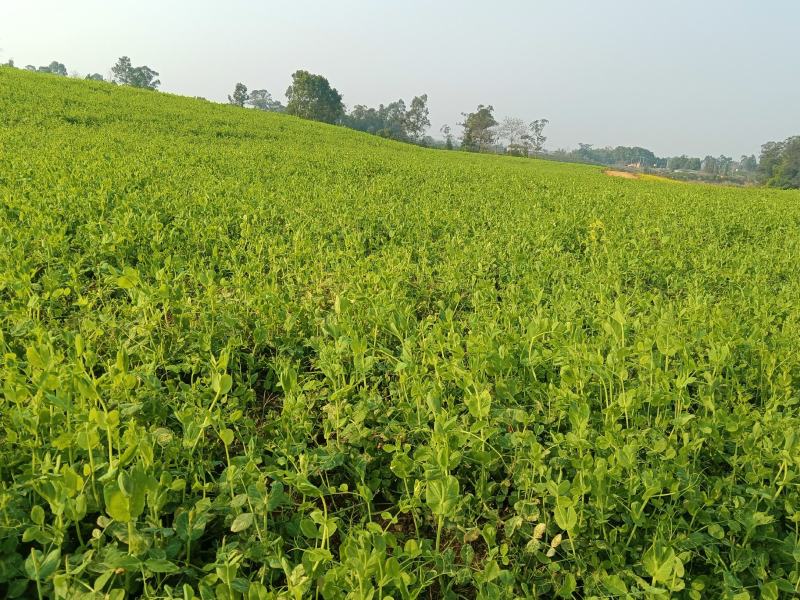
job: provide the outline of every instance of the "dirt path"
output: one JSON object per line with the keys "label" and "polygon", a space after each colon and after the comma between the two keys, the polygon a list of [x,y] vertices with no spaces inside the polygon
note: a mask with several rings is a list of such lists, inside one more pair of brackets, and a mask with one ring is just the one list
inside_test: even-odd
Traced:
{"label": "dirt path", "polygon": [[628,179],[639,179],[638,175],[633,173],[623,171],[611,170],[605,170],[604,173],[609,176],[618,177]]}

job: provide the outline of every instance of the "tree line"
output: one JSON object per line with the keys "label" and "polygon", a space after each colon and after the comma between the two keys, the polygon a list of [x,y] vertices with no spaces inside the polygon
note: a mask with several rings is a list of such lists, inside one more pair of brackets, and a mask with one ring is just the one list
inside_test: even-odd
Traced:
{"label": "tree line", "polygon": [[[761,161],[754,154],[742,155],[739,160],[723,155],[716,157],[708,155],[703,158],[684,155],[667,157],[656,156],[651,150],[640,147],[628,147],[624,146],[596,148],[591,144],[580,143],[577,149],[569,151],[563,149],[549,152],[548,157],[557,160],[568,162],[577,162],[617,167],[625,167],[665,174],[672,177],[681,179],[741,183],[764,183],[772,186],[779,182],[779,178],[767,176],[760,166],[764,159],[763,150]],[[771,142],[763,147],[781,149],[785,146]],[[789,173],[791,169],[784,169],[781,173]],[[788,144],[790,156],[793,147]]]}
{"label": "tree line", "polygon": [[[659,157],[646,148],[624,146],[596,148],[591,144],[580,143],[578,149],[545,151],[547,118],[527,122],[519,117],[507,117],[498,122],[492,105],[479,104],[473,112],[462,113],[460,137],[455,136],[449,124],[440,128],[441,139],[435,139],[427,134],[430,124],[427,93],[415,96],[408,105],[402,98],[373,108],[359,103],[347,111],[342,95],[324,76],[299,69],[292,75],[292,82],[285,92],[286,104],[276,99],[265,89],[250,89],[243,83],[237,82],[227,102],[238,107],[290,114],[298,117],[342,126],[390,139],[432,147],[477,152],[487,152],[527,157],[536,156],[565,161],[660,170],[674,174],[685,174],[687,178],[709,178],[751,181],[778,188],[800,188],[800,136],[793,136],[781,142],[768,142],[762,146],[760,157],[743,155],[738,161],[724,155],[700,157],[679,156]],[[111,69],[110,83],[154,90],[160,86],[159,73],[147,65],[133,66],[130,57],[122,56]],[[68,76],[66,65],[57,60],[43,66],[26,65],[25,69],[60,76]],[[86,74],[87,80],[105,81],[104,77],[97,73]],[[4,66],[15,67],[11,59]]]}
{"label": "tree line", "polygon": [[[108,82],[122,85],[126,85],[139,88],[155,90],[160,86],[159,73],[145,65],[133,67],[130,57],[122,56],[111,69],[111,75]],[[45,66],[26,65],[23,69],[34,72],[45,73],[66,77],[68,73],[66,66],[58,61],[53,61]],[[102,74],[96,73],[90,73],[83,77],[87,80],[106,81]],[[0,66],[15,67],[13,59]],[[70,76],[81,77],[78,73],[73,72]]]}
{"label": "tree line", "polygon": [[285,94],[288,102],[284,105],[275,99],[265,90],[250,91],[244,83],[236,83],[232,94],[228,96],[228,102],[233,105],[289,114],[303,118],[339,125],[386,138],[427,146],[478,152],[492,152],[512,154],[518,156],[529,156],[542,151],[546,138],[543,131],[549,120],[541,119],[528,123],[519,118],[509,117],[498,123],[494,116],[494,108],[490,105],[479,105],[474,112],[462,113],[463,120],[458,124],[462,129],[462,135],[457,140],[448,124],[440,128],[443,139],[437,140],[427,134],[430,123],[427,93],[416,96],[407,104],[403,98],[374,107],[358,104],[347,110],[342,95],[324,76],[303,70],[299,70],[292,74],[292,81]]}

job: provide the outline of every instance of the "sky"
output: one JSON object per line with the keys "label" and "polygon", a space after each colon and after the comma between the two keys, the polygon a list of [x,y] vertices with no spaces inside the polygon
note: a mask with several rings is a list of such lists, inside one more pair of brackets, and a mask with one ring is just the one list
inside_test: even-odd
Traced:
{"label": "sky", "polygon": [[456,129],[462,113],[474,110],[478,104],[492,104],[496,117],[548,118],[547,149],[573,148],[582,142],[597,146],[640,145],[662,156],[685,154],[697,156],[757,154],[762,143],[800,134],[800,0],[608,0],[506,0],[486,1],[384,0],[248,0],[0,0],[0,62],[13,58],[18,66],[62,61],[70,72],[107,74],[118,57],[128,54],[135,65],[146,64],[159,72],[163,91],[224,101],[238,81],[253,89],[267,89],[282,102],[293,71],[301,68],[325,75],[343,95],[346,106],[377,104],[428,93],[434,137],[444,123]]}

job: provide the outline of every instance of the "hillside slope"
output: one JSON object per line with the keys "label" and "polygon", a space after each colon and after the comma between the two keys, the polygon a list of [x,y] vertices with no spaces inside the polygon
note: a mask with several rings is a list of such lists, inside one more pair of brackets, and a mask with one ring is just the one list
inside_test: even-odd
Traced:
{"label": "hillside slope", "polygon": [[800,589],[800,414],[800,193],[613,179],[592,167],[422,149],[331,126],[179,97],[0,68],[0,596],[71,598],[427,598],[600,597],[682,592],[690,597],[785,597]]}

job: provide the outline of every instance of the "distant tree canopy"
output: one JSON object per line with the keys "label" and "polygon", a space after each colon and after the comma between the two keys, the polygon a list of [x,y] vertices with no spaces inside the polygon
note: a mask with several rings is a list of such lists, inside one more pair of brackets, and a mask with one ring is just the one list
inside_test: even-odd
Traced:
{"label": "distant tree canopy", "polygon": [[760,178],[767,186],[785,189],[800,189],[800,136],[793,136],[781,142],[770,142],[763,144],[758,169]]}
{"label": "distant tree canopy", "polygon": [[691,158],[685,155],[670,157],[667,161],[666,168],[673,171],[680,170],[686,170],[699,171],[701,168],[702,160],[699,158]]}
{"label": "distant tree canopy", "polygon": [[129,57],[125,56],[119,58],[116,64],[112,67],[113,81],[119,84],[146,89],[157,89],[161,82],[157,78],[160,74],[147,66],[143,66],[133,67]]}
{"label": "distant tree canopy", "polygon": [[483,152],[489,149],[496,141],[497,133],[495,129],[498,124],[493,115],[494,108],[490,105],[487,106],[479,105],[474,113],[461,113],[465,120],[459,124],[463,127],[461,148],[467,151]]}
{"label": "distant tree canopy", "polygon": [[336,89],[331,87],[327,79],[320,75],[312,74],[304,70],[298,70],[292,76],[292,83],[286,91],[287,102],[286,113],[303,118],[334,124],[341,122],[344,115],[344,106],[342,102],[342,96]]}
{"label": "distant tree canopy", "polygon": [[104,77],[100,74],[98,73],[94,73],[92,74],[87,74],[85,78],[87,80],[100,81],[104,81]]}
{"label": "distant tree canopy", "polygon": [[64,64],[57,61],[52,61],[49,65],[45,66],[36,67],[32,65],[28,65],[24,68],[27,70],[42,73],[47,73],[54,74],[60,76],[67,76],[67,69]]}
{"label": "distant tree canopy", "polygon": [[362,105],[356,105],[343,119],[343,124],[349,128],[405,142],[423,143],[425,139],[425,133],[430,124],[426,94],[412,98],[411,107],[407,108],[404,100],[400,99],[387,105],[380,104],[378,108],[373,108]]}
{"label": "distant tree canopy", "polygon": [[259,90],[252,90],[249,94],[245,104],[250,106],[255,109],[270,112],[285,112],[285,107],[278,101],[273,99],[270,93],[265,89],[261,89]]}
{"label": "distant tree canopy", "polygon": [[233,105],[241,107],[249,106],[255,109],[270,112],[285,112],[285,107],[278,101],[273,99],[270,93],[264,89],[248,91],[248,88],[242,83],[237,83],[234,90],[233,94],[228,96],[228,102]]}
{"label": "distant tree canopy", "polygon": [[412,98],[411,107],[407,112],[405,118],[405,126],[408,137],[413,141],[417,143],[421,143],[425,137],[425,133],[430,126],[429,111],[427,104],[428,100],[427,94]]}
{"label": "distant tree canopy", "polygon": [[233,95],[228,95],[228,103],[236,106],[243,107],[245,104],[249,97],[247,87],[242,83],[237,83],[234,90]]}
{"label": "distant tree canopy", "polygon": [[742,155],[740,159],[740,166],[741,170],[747,173],[752,173],[757,171],[758,165],[758,161],[754,155],[746,156],[748,155]]}
{"label": "distant tree canopy", "polygon": [[660,159],[651,151],[647,149],[639,147],[627,147],[623,146],[599,148],[594,148],[592,144],[580,143],[578,149],[572,153],[575,157],[586,162],[608,165],[629,165],[633,164],[650,167],[658,166]]}
{"label": "distant tree canopy", "polygon": [[400,99],[387,105],[380,104],[377,109],[358,104],[343,118],[343,124],[349,128],[396,140],[407,141],[408,137],[405,127],[406,106],[404,100]]}
{"label": "distant tree canopy", "polygon": [[449,125],[445,124],[440,128],[440,132],[443,136],[445,141],[444,147],[448,150],[452,150],[454,148],[452,131]]}
{"label": "distant tree canopy", "polygon": [[544,127],[550,122],[546,119],[540,119],[527,124],[520,118],[513,117],[506,117],[497,129],[497,137],[506,143],[506,153],[518,156],[529,156],[531,152],[541,152],[547,138],[543,134]]}

